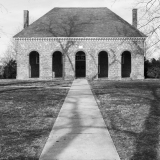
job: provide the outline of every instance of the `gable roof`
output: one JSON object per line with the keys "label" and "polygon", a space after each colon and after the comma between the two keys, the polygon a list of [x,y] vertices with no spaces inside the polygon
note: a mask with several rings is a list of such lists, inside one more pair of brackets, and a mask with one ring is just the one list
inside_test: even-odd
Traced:
{"label": "gable roof", "polygon": [[[70,22],[68,21],[69,17],[74,20],[74,22],[78,26],[79,24],[79,28],[76,28],[76,31],[71,34],[70,37],[147,37],[144,34],[113,12],[107,8],[103,8],[54,8],[37,20],[30,25],[14,36],[14,38],[24,38],[45,37],[68,37],[65,33],[66,29],[68,26]],[[52,30],[54,32],[49,32]]]}

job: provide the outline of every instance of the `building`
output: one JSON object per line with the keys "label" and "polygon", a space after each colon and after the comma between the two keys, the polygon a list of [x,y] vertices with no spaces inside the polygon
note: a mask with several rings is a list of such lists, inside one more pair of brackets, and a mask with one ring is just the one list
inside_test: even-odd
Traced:
{"label": "building", "polygon": [[29,12],[25,10],[24,13],[24,29],[19,33],[14,36],[16,43],[18,53],[17,56],[17,79],[52,79],[63,76],[67,79],[82,77],[85,77],[89,79],[97,78],[120,79],[127,77],[133,79],[144,79],[144,66],[145,42],[146,36],[137,29],[137,9],[133,9],[132,13],[133,15],[133,24],[131,25],[113,12],[107,8],[54,8],[29,26]]}

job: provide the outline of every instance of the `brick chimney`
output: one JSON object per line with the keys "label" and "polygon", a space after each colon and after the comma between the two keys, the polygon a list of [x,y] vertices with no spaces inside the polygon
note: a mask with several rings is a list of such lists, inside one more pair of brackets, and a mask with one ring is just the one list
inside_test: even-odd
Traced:
{"label": "brick chimney", "polygon": [[29,25],[29,11],[28,10],[24,10],[24,28],[28,27]]}
{"label": "brick chimney", "polygon": [[137,9],[133,9],[132,12],[132,24],[136,29],[137,27]]}

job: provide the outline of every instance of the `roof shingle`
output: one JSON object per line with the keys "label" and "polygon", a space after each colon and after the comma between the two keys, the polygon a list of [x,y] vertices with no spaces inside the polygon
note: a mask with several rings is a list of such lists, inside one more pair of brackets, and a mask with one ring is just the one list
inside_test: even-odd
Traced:
{"label": "roof shingle", "polygon": [[[37,20],[17,34],[13,37],[15,38],[19,37],[19,38],[48,37],[69,37],[65,33],[64,26],[66,30],[67,25],[71,22],[67,22],[67,18],[72,15],[72,20],[75,15],[75,25],[79,24],[79,28],[76,28],[76,31],[71,34],[70,33],[70,37],[147,37],[144,34],[113,12],[107,8],[103,8],[54,8]],[[49,29],[53,29],[51,30],[58,35],[53,34],[53,32],[50,32]]]}

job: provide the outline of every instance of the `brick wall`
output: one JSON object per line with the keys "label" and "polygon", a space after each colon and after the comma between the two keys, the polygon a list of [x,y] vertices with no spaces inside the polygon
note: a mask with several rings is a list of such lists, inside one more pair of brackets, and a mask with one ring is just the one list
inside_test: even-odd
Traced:
{"label": "brick wall", "polygon": [[[130,78],[135,79],[144,79],[144,45],[143,40],[134,42],[130,40],[124,41],[126,40],[81,40],[76,42],[76,44],[69,49],[69,56],[72,62],[74,68],[75,70],[75,56],[78,51],[84,51],[86,55],[86,77],[90,79],[93,78],[97,78],[98,70],[98,55],[100,51],[106,51],[108,54],[108,79],[121,79],[121,54],[125,51],[131,51],[131,73]],[[61,48],[58,42],[54,40],[17,40],[17,47],[18,52],[17,57],[17,79],[31,79],[30,74],[29,55],[31,51],[37,51],[40,56],[40,75],[39,79],[53,79],[52,68],[52,54],[56,51],[61,51]],[[65,72],[65,77],[66,79],[70,78],[74,78],[74,72],[69,61],[67,57],[64,57],[65,61],[65,66],[64,64]]]}

